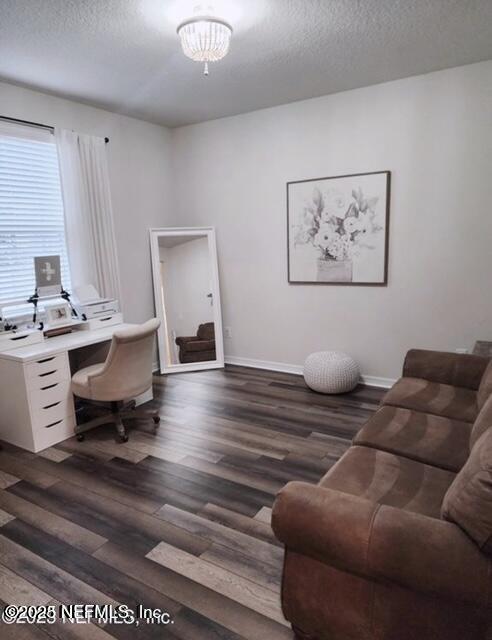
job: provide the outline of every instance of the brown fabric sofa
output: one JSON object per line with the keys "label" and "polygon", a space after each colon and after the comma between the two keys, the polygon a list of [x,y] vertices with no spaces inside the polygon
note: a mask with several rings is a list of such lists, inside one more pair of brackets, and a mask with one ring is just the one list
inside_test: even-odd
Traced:
{"label": "brown fabric sofa", "polygon": [[187,336],[177,337],[175,341],[179,348],[179,357],[180,363],[189,363],[205,361],[216,360],[215,335],[214,322],[200,324],[196,336]]}
{"label": "brown fabric sofa", "polygon": [[482,357],[411,349],[405,359],[402,377],[382,399],[381,407],[354,438],[353,445],[316,486],[293,481],[280,491],[274,503],[272,525],[277,538],[285,545],[282,597],[283,611],[299,638],[324,640],[478,640],[492,638],[492,558],[492,465],[492,362]]}

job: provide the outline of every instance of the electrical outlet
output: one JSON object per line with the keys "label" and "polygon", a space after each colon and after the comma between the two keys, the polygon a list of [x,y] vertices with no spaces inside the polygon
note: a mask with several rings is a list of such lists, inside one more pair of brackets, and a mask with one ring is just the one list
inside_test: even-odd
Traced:
{"label": "electrical outlet", "polygon": [[232,328],[230,327],[224,327],[224,334],[226,338],[232,338]]}
{"label": "electrical outlet", "polygon": [[468,353],[468,349],[466,348],[456,348],[455,351],[456,353],[461,354],[466,354]]}

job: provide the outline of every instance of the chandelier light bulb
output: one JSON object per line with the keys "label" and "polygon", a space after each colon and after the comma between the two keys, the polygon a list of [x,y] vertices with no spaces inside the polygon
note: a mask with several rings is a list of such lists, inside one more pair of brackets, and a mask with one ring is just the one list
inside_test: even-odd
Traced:
{"label": "chandelier light bulb", "polygon": [[226,22],[217,18],[206,16],[198,16],[185,21],[178,26],[177,33],[180,38],[183,51],[186,56],[195,61],[204,63],[204,75],[208,75],[209,71],[208,66],[209,62],[215,62],[221,59],[228,53],[232,32],[232,27]]}

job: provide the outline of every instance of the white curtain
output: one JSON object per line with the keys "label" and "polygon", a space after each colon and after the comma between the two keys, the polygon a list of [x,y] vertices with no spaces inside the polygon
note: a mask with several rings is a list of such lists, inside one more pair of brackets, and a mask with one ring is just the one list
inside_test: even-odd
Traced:
{"label": "white curtain", "polygon": [[102,296],[120,298],[120,284],[109,180],[106,146],[104,139],[92,136],[79,134],[69,130],[57,129],[55,133],[59,158],[68,252],[73,287],[89,284],[93,284]]}

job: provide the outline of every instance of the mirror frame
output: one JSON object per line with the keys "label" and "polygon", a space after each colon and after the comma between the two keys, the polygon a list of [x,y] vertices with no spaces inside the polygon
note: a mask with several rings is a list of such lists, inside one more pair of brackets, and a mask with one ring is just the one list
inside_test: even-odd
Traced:
{"label": "mirror frame", "polygon": [[[154,300],[156,316],[161,322],[158,332],[158,342],[160,373],[164,374],[220,368],[224,368],[224,351],[222,321],[218,266],[215,231],[215,227],[171,227],[167,228],[149,228],[154,296]],[[164,311],[165,307],[160,275],[160,257],[158,241],[160,237],[183,236],[207,236],[211,271],[216,349],[216,360],[202,362],[178,364],[167,364],[169,360],[166,319]]]}

